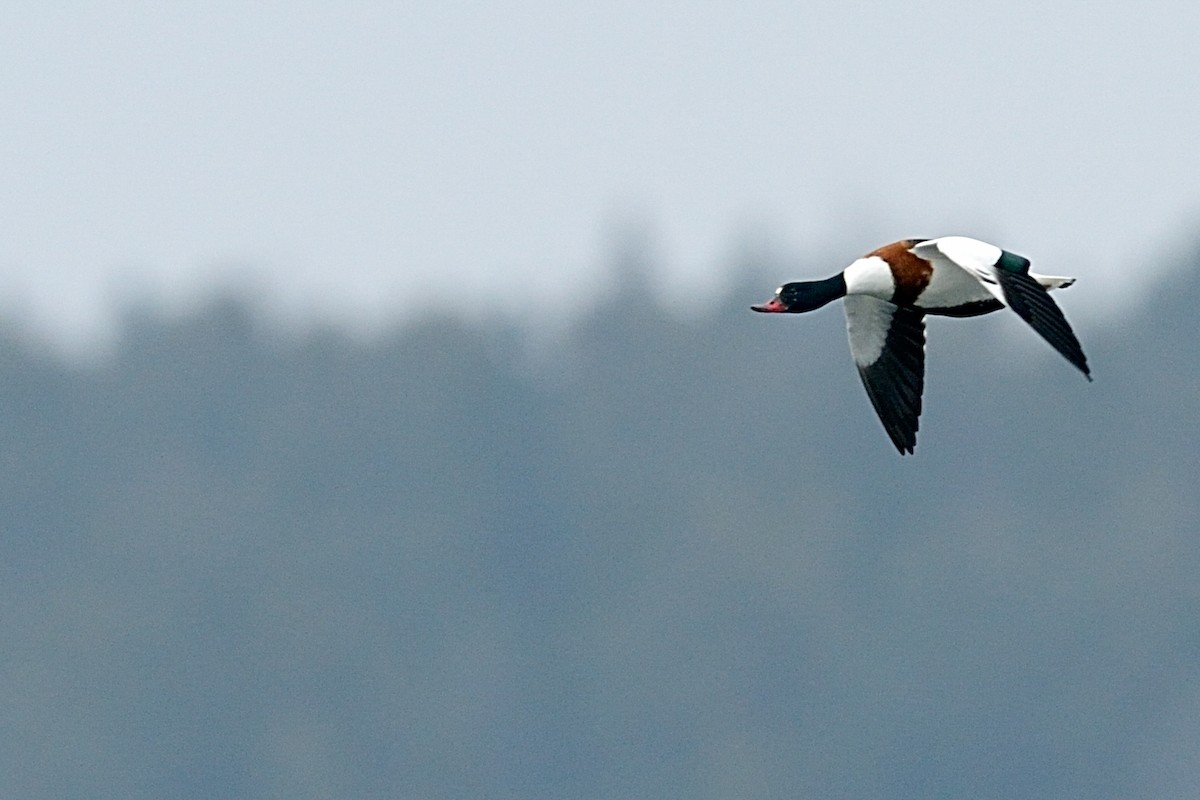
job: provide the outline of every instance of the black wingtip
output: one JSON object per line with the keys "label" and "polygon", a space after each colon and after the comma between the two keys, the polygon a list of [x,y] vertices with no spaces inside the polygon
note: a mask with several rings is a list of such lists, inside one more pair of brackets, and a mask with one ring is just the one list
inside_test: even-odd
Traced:
{"label": "black wingtip", "polygon": [[1086,357],[1078,340],[1062,312],[1046,290],[1026,274],[997,270],[996,274],[1009,306],[1039,334],[1048,343],[1091,381],[1092,379]]}

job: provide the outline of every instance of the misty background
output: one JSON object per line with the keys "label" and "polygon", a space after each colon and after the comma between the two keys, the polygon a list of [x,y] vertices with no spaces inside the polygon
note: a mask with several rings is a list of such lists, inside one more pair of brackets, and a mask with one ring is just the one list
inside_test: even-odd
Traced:
{"label": "misty background", "polygon": [[[160,5],[7,9],[0,30],[0,145],[0,547],[0,795],[31,798],[152,797],[1192,797],[1200,779],[1200,630],[1196,319],[1200,97],[1191,50],[1200,10],[1185,3],[1046,4],[791,4],[768,2],[696,8],[642,2],[566,10],[554,4]],[[1079,283],[1058,295],[1097,377],[1090,385],[1011,314],[930,322],[925,410],[915,456],[897,457],[857,381],[838,308],[779,320],[748,312],[784,280],[826,276],[886,240],[956,233],[992,239]]]}

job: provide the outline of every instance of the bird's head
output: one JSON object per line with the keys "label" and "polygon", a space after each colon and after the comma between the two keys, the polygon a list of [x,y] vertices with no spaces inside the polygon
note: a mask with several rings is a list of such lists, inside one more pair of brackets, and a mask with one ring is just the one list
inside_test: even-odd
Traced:
{"label": "bird's head", "polygon": [[794,282],[785,284],[777,290],[774,297],[763,304],[751,306],[752,310],[764,313],[802,313],[817,309],[846,294],[846,286],[843,278],[840,274],[831,278],[820,281]]}

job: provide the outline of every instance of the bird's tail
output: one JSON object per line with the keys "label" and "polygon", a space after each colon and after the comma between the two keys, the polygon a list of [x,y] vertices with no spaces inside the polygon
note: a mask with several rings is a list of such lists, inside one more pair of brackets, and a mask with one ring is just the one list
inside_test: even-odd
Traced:
{"label": "bird's tail", "polygon": [[1030,277],[1037,281],[1039,285],[1048,290],[1059,289],[1064,289],[1072,285],[1077,280],[1072,277],[1052,276],[1042,275],[1030,272]]}

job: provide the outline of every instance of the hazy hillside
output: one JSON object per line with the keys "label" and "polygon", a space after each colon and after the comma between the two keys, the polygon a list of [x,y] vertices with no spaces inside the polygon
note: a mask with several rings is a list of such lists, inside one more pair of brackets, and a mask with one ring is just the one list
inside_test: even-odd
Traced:
{"label": "hazy hillside", "polygon": [[784,320],[749,314],[764,285],[739,285],[721,306],[689,318],[624,291],[589,312],[566,339],[527,359],[515,328],[430,320],[365,346],[325,332],[292,341],[264,334],[247,308],[224,302],[182,322],[133,315],[119,355],[99,368],[72,368],[9,340],[0,347],[0,506],[3,538],[0,796],[30,798],[393,798],[1192,797],[1200,776],[1200,498],[1200,381],[1194,363],[1200,320],[1181,298],[1200,289],[1200,273],[1185,264],[1178,284],[1119,326],[1076,326],[1096,372],[1091,385],[1010,317],[932,321],[928,389],[917,455],[900,459],[872,414],[846,351],[840,309]]}

